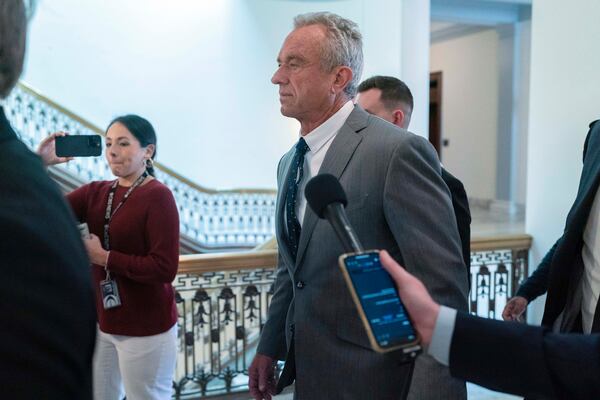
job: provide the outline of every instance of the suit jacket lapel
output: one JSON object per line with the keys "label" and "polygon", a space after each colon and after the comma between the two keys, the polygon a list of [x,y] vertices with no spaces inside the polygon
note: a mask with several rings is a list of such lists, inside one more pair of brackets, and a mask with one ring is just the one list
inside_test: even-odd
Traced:
{"label": "suit jacket lapel", "polygon": [[[329,148],[319,171],[319,174],[328,173],[340,178],[360,142],[362,141],[362,135],[356,134],[366,127],[369,116],[362,108],[356,106],[334,139]],[[308,205],[307,206],[302,226],[296,262],[296,270],[301,264],[301,262],[313,231],[318,220],[318,217]]]}
{"label": "suit jacket lapel", "polygon": [[586,160],[586,164],[582,173],[582,180],[581,187],[573,207],[573,212],[572,219],[573,229],[569,233],[569,235],[573,234],[573,237],[581,237],[582,233],[584,229],[594,200],[597,192],[600,181],[600,152],[594,152],[588,155],[591,160]]}
{"label": "suit jacket lapel", "polygon": [[285,207],[287,192],[287,180],[290,173],[290,165],[293,158],[294,148],[284,156],[281,161],[278,181],[279,179],[279,188],[277,198],[277,205],[276,214],[277,218],[275,226],[276,226],[276,237],[277,239],[279,252],[283,258],[286,265],[293,266],[294,262],[290,253],[287,243],[287,239],[285,225]]}
{"label": "suit jacket lapel", "polygon": [[555,253],[550,272],[549,287],[548,291],[553,295],[548,297],[544,318],[545,322],[550,309],[564,310],[563,321],[561,329],[572,329],[580,311],[581,292],[579,283],[584,266],[581,254],[583,241],[583,235],[587,222],[600,182],[600,153],[597,149],[598,145],[598,138],[592,138],[588,135],[586,142],[586,147],[591,146],[586,153],[579,187],[576,199],[568,215],[565,233],[561,244]]}

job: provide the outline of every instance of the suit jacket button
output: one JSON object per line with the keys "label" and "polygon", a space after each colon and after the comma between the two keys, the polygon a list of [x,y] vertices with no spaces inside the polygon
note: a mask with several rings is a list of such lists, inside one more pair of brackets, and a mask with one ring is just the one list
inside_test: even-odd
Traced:
{"label": "suit jacket button", "polygon": [[299,289],[303,289],[303,288],[305,285],[306,284],[302,281],[298,281],[296,285],[297,288]]}

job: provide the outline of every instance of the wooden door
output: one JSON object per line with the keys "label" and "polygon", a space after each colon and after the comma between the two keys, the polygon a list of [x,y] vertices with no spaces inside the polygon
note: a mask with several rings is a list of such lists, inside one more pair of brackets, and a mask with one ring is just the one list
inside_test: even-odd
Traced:
{"label": "wooden door", "polygon": [[441,151],[441,118],[442,96],[442,71],[430,73],[429,120],[429,140],[436,150],[440,159],[442,158]]}

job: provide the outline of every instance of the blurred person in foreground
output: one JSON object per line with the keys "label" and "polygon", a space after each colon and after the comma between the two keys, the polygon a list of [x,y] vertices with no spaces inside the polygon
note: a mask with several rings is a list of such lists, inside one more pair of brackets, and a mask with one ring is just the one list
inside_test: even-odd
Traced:
{"label": "blurred person in foreground", "polygon": [[[92,398],[92,357],[94,346],[96,317],[89,263],[74,217],[55,183],[48,176],[40,159],[21,142],[0,107],[0,264],[2,284],[0,290],[0,389],[3,399],[26,399],[75,400]],[[26,23],[25,8],[22,0],[1,0],[0,5],[0,98],[7,97],[21,75],[26,43]]]}

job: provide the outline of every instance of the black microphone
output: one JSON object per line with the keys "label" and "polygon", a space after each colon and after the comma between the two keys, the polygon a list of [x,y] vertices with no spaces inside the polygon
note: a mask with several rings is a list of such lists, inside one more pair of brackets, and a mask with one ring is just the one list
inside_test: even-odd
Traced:
{"label": "black microphone", "polygon": [[344,208],[347,204],[347,199],[344,190],[336,177],[330,174],[319,174],[314,177],[306,184],[305,191],[305,197],[312,210],[321,218],[329,221],[344,247],[346,252],[363,252],[364,250],[348,219]]}

